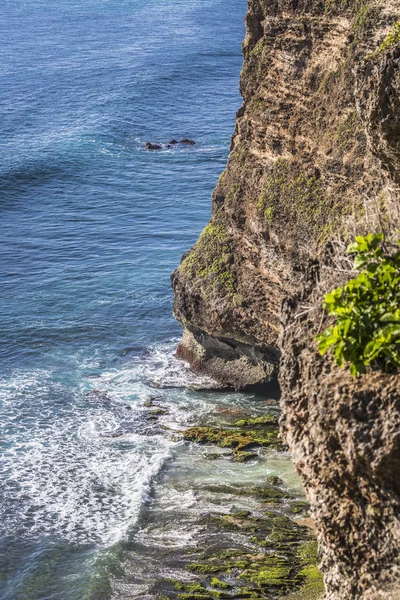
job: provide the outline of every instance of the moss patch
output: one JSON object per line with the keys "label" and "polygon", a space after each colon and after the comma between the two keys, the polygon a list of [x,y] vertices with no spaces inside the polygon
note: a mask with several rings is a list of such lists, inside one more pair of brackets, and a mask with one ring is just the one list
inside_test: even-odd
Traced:
{"label": "moss patch", "polygon": [[274,415],[266,415],[261,417],[251,418],[242,419],[235,422],[235,425],[239,427],[244,427],[257,425],[274,424],[278,424],[278,417]]}
{"label": "moss patch", "polygon": [[318,239],[327,223],[337,218],[334,208],[326,198],[321,180],[314,175],[308,174],[293,163],[285,159],[278,159],[274,164],[264,183],[264,190],[258,200],[257,205],[269,225],[278,227],[283,223],[293,229],[297,229],[304,235]]}
{"label": "moss patch", "polygon": [[308,511],[309,507],[309,503],[305,501],[295,501],[290,504],[290,509],[293,514],[300,514],[305,512]]}
{"label": "moss patch", "polygon": [[231,586],[228,584],[215,577],[211,579],[211,586],[214,587],[224,589],[229,589]]}
{"label": "moss patch", "polygon": [[229,237],[223,225],[217,225],[210,223],[202,232],[195,246],[187,257],[180,266],[181,271],[195,280],[206,280],[209,286],[219,286],[227,295],[232,296],[236,293],[237,285],[236,277],[230,268],[230,256]]}
{"label": "moss patch", "polygon": [[316,565],[319,559],[318,554],[318,546],[316,540],[312,540],[303,543],[298,547],[297,552],[297,556],[299,560],[302,564],[309,565],[309,564]]}

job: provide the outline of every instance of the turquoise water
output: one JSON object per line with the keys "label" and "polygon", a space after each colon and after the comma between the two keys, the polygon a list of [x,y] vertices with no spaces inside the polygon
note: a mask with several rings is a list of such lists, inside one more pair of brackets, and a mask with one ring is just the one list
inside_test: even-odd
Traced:
{"label": "turquoise water", "polygon": [[[24,0],[2,0],[1,7],[0,112],[1,307],[0,418],[1,471],[0,504],[0,600],[94,600],[144,597],[143,579],[149,576],[145,521],[158,493],[166,504],[191,505],[193,495],[187,448],[161,426],[177,429],[220,406],[247,410],[254,402],[252,395],[189,391],[194,377],[173,355],[181,329],[173,318],[169,275],[210,218],[210,194],[226,162],[235,114],[241,103],[238,89],[246,0]],[[158,395],[170,412],[157,423],[147,420],[144,404],[150,393]],[[145,142],[166,142],[172,138],[192,137],[197,145],[145,152]],[[172,523],[173,536],[162,538],[161,544],[183,543],[184,534]],[[270,472],[287,471],[286,458],[270,464]],[[259,477],[261,466],[247,470],[247,478]],[[233,481],[236,470],[227,463],[225,477]],[[200,480],[215,477],[203,464]],[[183,488],[168,495],[175,477]],[[298,486],[289,468],[287,485]]]}
{"label": "turquoise water", "polygon": [[[226,162],[235,113],[241,102],[238,89],[246,0],[38,0],[3,0],[0,9],[1,58],[0,63],[0,134],[1,286],[0,441],[2,454],[0,500],[0,597],[4,600],[64,600],[110,596],[108,570],[99,592],[94,585],[102,570],[104,552],[119,553],[121,542],[133,536],[138,517],[151,493],[152,483],[173,453],[176,443],[162,435],[146,435],[140,406],[154,387],[165,382],[182,387],[166,389],[163,399],[177,405],[186,394],[187,370],[174,362],[172,353],[181,330],[173,318],[169,275],[210,217],[210,194]],[[147,153],[144,142],[165,142],[172,138],[194,138],[196,146]],[[103,403],[86,394],[97,388],[109,394]],[[122,427],[125,434],[118,439],[101,436]]]}

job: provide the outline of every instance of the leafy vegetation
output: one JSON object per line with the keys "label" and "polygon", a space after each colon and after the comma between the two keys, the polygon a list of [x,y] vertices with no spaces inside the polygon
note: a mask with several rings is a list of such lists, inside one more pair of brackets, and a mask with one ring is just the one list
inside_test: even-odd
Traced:
{"label": "leafy vegetation", "polygon": [[361,271],[359,275],[341,287],[334,290],[326,295],[324,306],[330,316],[335,317],[335,322],[317,337],[320,353],[324,354],[330,349],[338,366],[342,366],[345,362],[349,363],[352,375],[365,372],[368,365],[378,368],[390,373],[400,366],[400,242],[389,253],[382,234],[369,234],[365,237],[359,236],[347,249],[348,253],[354,254],[354,268]]}
{"label": "leafy vegetation", "polygon": [[400,42],[400,21],[395,23],[395,24],[380,46],[372,53],[367,55],[367,59],[372,58],[384,52],[396,44]]}

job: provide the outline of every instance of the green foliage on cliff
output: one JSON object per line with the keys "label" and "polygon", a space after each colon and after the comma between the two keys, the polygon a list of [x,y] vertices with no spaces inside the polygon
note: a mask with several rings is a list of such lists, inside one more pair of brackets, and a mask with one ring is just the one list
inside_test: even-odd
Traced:
{"label": "green foliage on cliff", "polygon": [[235,275],[230,271],[228,263],[230,253],[228,236],[223,225],[216,225],[209,223],[202,232],[196,245],[189,255],[182,263],[180,268],[196,281],[200,279],[205,280],[212,286],[219,284],[228,295],[233,296],[236,292],[237,284]]}
{"label": "green foliage on cliff", "polygon": [[338,366],[342,366],[345,362],[350,363],[351,374],[365,373],[368,365],[382,369],[386,372],[390,372],[400,367],[400,253],[399,244],[388,253],[382,234],[369,234],[365,237],[357,236],[356,241],[348,246],[348,253],[355,253],[354,268],[361,271],[359,275],[343,286],[332,291],[325,296],[325,308],[329,314],[335,318],[335,322],[317,337],[320,353],[324,354],[330,349]]}

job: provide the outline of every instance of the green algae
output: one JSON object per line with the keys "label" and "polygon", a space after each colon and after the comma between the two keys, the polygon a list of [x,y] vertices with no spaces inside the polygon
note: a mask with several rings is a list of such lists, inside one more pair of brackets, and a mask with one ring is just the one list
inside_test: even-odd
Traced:
{"label": "green algae", "polygon": [[298,591],[288,597],[287,600],[316,600],[322,598],[324,590],[323,576],[316,566],[310,565],[300,571],[297,575],[297,577],[303,580],[302,586]]}
{"label": "green algae", "polygon": [[231,516],[237,518],[246,518],[250,516],[251,515],[251,511],[247,510],[242,510],[238,511],[235,511],[231,513]]}
{"label": "green algae", "polygon": [[217,427],[202,427],[192,426],[182,433],[185,440],[199,443],[200,444],[215,444],[222,448],[232,448],[234,452],[242,451],[255,446],[266,447],[273,447],[277,448],[282,446],[277,429],[260,431],[254,430],[244,431],[240,429],[225,429]]}
{"label": "green algae", "polygon": [[239,427],[243,427],[259,425],[267,425],[271,424],[276,425],[278,422],[278,416],[268,414],[261,417],[251,418],[247,418],[239,420],[235,422],[235,426]]}
{"label": "green algae", "polygon": [[309,507],[309,503],[305,501],[292,501],[290,505],[290,509],[293,514],[300,514],[308,511]]}
{"label": "green algae", "polygon": [[259,572],[257,576],[257,584],[260,586],[280,586],[288,584],[288,579],[290,572],[290,567],[277,567],[271,569]]}
{"label": "green algae", "polygon": [[253,452],[238,451],[233,453],[233,458],[231,459],[235,462],[247,462],[258,458],[258,454]]}
{"label": "green algae", "polygon": [[312,540],[303,543],[297,547],[297,557],[302,564],[309,565],[314,565],[318,562],[319,558],[318,553],[318,545],[316,540]]}
{"label": "green algae", "polygon": [[[239,509],[226,514],[213,514],[205,516],[204,522],[208,523],[213,536],[223,544],[236,538],[246,540],[242,548],[219,548],[210,552],[204,549],[196,560],[184,566],[185,570],[191,573],[199,579],[198,583],[192,585],[182,582],[175,586],[175,596],[180,600],[216,600],[249,598],[254,600],[276,598],[301,590],[308,594],[319,587],[311,576],[318,572],[315,565],[317,558],[316,544],[311,538],[311,531],[286,514],[279,512],[278,505],[284,502],[284,511],[297,514],[306,510],[307,502],[295,500],[290,492],[284,489],[282,478],[272,475],[267,477],[265,485],[225,484],[206,483],[202,488],[212,492],[252,498],[252,505],[257,500],[257,507],[254,511]],[[254,447],[282,447],[278,437],[275,414],[262,417],[247,417],[235,422],[233,426],[221,427],[192,426],[183,432],[184,439],[201,444],[214,444],[222,448],[231,448],[234,461],[258,456],[247,449]],[[229,583],[224,582],[225,576],[229,576]]]}
{"label": "green algae", "polygon": [[177,595],[180,600],[212,600],[213,596],[209,594],[205,593],[204,594],[200,593],[182,593]]}
{"label": "green algae", "polygon": [[191,563],[187,565],[186,564],[185,569],[193,573],[203,574],[206,575],[220,572],[224,570],[220,565],[213,564],[207,563]]}
{"label": "green algae", "polygon": [[215,577],[211,579],[211,586],[214,587],[222,589],[229,589],[231,586],[228,584],[222,581],[216,577]]}
{"label": "green algae", "polygon": [[278,488],[270,486],[264,486],[259,488],[255,488],[254,495],[258,498],[264,501],[277,500],[285,498],[290,498],[291,494]]}
{"label": "green algae", "polygon": [[283,481],[280,477],[272,475],[271,475],[267,477],[267,482],[272,485],[275,486],[279,486],[283,485]]}
{"label": "green algae", "polygon": [[216,460],[226,455],[219,453],[212,453],[208,452],[204,454],[203,453],[203,458],[205,458],[207,460]]}

